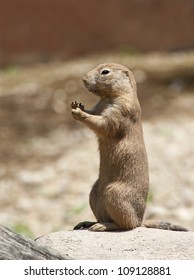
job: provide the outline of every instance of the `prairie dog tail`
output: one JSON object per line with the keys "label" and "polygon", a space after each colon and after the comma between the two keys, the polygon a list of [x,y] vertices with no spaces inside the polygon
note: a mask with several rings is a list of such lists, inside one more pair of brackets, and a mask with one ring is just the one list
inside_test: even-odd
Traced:
{"label": "prairie dog tail", "polygon": [[179,231],[189,231],[189,230],[179,225],[175,225],[168,222],[165,222],[153,220],[144,220],[142,224],[142,226],[149,228],[153,228],[166,230]]}

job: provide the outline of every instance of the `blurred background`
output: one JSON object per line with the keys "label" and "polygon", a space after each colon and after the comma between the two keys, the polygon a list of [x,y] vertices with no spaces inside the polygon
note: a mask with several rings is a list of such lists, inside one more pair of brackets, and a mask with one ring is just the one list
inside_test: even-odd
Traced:
{"label": "blurred background", "polygon": [[72,229],[75,224],[83,220],[94,220],[88,201],[89,192],[98,175],[99,158],[95,135],[81,124],[72,119],[70,105],[71,101],[81,101],[88,109],[98,100],[83,88],[81,76],[101,62],[115,62],[123,64],[132,70],[136,78],[141,106],[144,132],[150,167],[150,192],[145,217],[177,223],[194,230],[194,82],[194,0],[105,0],[102,5],[101,1],[59,0],[0,0],[0,224],[6,225],[16,231],[31,237],[47,234],[53,231]]}

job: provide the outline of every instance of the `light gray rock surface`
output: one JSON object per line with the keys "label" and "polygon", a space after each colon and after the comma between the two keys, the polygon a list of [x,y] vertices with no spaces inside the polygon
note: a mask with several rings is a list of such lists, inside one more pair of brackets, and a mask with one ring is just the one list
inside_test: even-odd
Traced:
{"label": "light gray rock surface", "polygon": [[91,232],[86,230],[54,232],[46,236],[40,237],[35,241],[40,245],[53,248],[62,254],[67,254],[74,259],[130,259],[141,260],[148,259],[146,260],[158,259],[162,260],[171,259],[194,259],[194,232],[179,232],[142,228],[138,228],[134,230],[122,232]]}

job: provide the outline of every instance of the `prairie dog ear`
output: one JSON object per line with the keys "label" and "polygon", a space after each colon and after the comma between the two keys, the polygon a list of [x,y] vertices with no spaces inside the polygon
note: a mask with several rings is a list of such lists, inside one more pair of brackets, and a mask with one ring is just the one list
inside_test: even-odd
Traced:
{"label": "prairie dog ear", "polygon": [[135,78],[132,72],[129,70],[128,72],[128,76],[133,90],[135,94],[136,92],[137,94],[137,88]]}

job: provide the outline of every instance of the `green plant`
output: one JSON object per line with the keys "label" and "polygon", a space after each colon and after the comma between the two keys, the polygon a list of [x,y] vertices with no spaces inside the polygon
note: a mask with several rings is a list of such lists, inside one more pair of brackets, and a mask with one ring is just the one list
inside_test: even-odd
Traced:
{"label": "green plant", "polygon": [[19,223],[15,223],[17,224],[13,224],[9,226],[11,230],[12,230],[18,233],[19,234],[23,235],[27,237],[32,238],[34,237],[31,229],[25,224]]}

